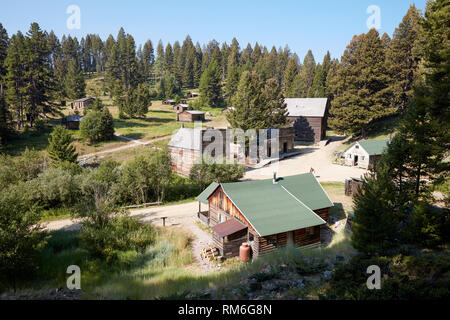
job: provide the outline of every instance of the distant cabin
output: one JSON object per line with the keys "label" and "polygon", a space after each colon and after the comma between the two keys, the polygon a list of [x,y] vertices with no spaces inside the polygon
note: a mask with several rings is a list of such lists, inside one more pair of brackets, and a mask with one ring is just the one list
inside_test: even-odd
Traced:
{"label": "distant cabin", "polygon": [[[239,256],[239,247],[244,242],[249,243],[254,258],[286,246],[301,247],[312,247],[319,246],[321,242],[321,227],[325,226],[328,221],[330,208],[334,205],[324,190],[313,174],[307,173],[289,177],[231,183],[218,183],[214,182],[209,186],[196,198],[199,202],[198,218],[211,227],[214,244],[225,258]],[[202,204],[207,207],[207,211],[201,211]]]}
{"label": "distant cabin", "polygon": [[177,114],[177,121],[182,122],[190,122],[201,121],[205,121],[205,113],[201,111],[195,110],[186,110]]}
{"label": "distant cabin", "polygon": [[75,101],[71,103],[70,104],[70,108],[75,111],[83,111],[85,107],[86,107],[91,104],[94,103],[95,99],[94,97],[87,97]]}
{"label": "distant cabin", "polygon": [[355,178],[353,177],[349,179],[346,179],[345,184],[345,195],[347,196],[351,196],[355,195],[359,193],[359,189],[363,182],[364,181],[360,178]]}
{"label": "distant cabin", "polygon": [[317,143],[326,138],[327,121],[329,108],[329,100],[326,98],[286,98],[285,102],[287,106],[287,118],[292,121],[295,131],[295,141],[301,141],[313,142]]}
{"label": "distant cabin", "polygon": [[372,168],[376,163],[381,156],[384,151],[387,147],[389,143],[389,139],[385,139],[383,140],[364,140],[356,142],[356,143],[344,152],[345,161],[344,159],[345,165],[358,167],[366,169]]}
{"label": "distant cabin", "polygon": [[164,105],[176,105],[176,101],[174,100],[169,99],[167,100],[163,100],[162,103]]}
{"label": "distant cabin", "polygon": [[173,108],[173,109],[178,111],[181,112],[191,109],[190,108],[188,104],[181,103],[176,105]]}
{"label": "distant cabin", "polygon": [[78,130],[79,128],[80,121],[84,118],[81,116],[73,115],[75,116],[67,116],[66,119],[66,128],[70,130]]}
{"label": "distant cabin", "polygon": [[187,95],[188,98],[194,98],[199,96],[199,94],[195,92],[188,92]]}

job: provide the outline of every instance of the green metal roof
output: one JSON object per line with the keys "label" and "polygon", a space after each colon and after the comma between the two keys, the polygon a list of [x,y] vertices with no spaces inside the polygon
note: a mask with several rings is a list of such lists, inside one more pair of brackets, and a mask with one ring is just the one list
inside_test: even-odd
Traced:
{"label": "green metal roof", "polygon": [[196,200],[205,204],[208,204],[208,198],[210,195],[219,185],[217,182],[212,182],[203,192],[196,197]]}
{"label": "green metal roof", "polygon": [[[273,184],[272,179],[221,184],[224,191],[253,227],[261,236],[265,236],[310,227],[325,224],[325,221],[312,211],[333,206],[333,204],[313,174],[308,173],[306,174],[283,178],[279,178],[277,184]],[[217,186],[210,185],[198,198],[207,199]]]}
{"label": "green metal roof", "polygon": [[381,140],[370,140],[360,141],[358,142],[361,147],[370,155],[381,155],[387,146],[389,142],[389,139],[385,139]]}

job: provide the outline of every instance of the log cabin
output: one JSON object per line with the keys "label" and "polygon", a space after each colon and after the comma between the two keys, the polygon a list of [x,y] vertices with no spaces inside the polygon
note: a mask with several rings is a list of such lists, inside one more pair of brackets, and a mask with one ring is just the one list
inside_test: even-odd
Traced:
{"label": "log cabin", "polygon": [[358,141],[344,152],[344,161],[345,165],[359,167],[359,168],[368,169],[373,168],[381,156],[384,151],[387,147],[390,141],[389,139],[384,139],[382,140],[374,140]]}
{"label": "log cabin", "polygon": [[86,98],[79,99],[71,103],[70,106],[71,110],[76,111],[83,111],[85,107],[86,107],[91,104],[94,103],[95,99],[94,97],[84,97]]}
{"label": "log cabin", "polygon": [[175,100],[167,99],[168,100],[163,100],[162,103],[164,105],[176,105],[176,101]]}
{"label": "log cabin", "polygon": [[177,115],[177,121],[182,122],[190,122],[201,121],[205,121],[205,113],[201,111],[195,110],[186,110],[182,112],[179,112]]}
{"label": "log cabin", "polygon": [[295,141],[304,141],[317,143],[326,138],[327,123],[329,107],[329,100],[326,98],[287,98],[285,101],[288,113],[287,117],[293,124],[295,131]]}
{"label": "log cabin", "polygon": [[191,109],[188,104],[181,103],[176,105],[173,107],[173,111],[174,110],[181,112]]}
{"label": "log cabin", "polygon": [[[199,209],[198,216],[201,221],[211,227],[213,234],[213,242],[225,258],[233,257],[238,255],[240,245],[244,242],[248,242],[251,248],[253,258],[268,253],[277,248],[288,246],[303,247],[311,247],[320,245],[320,231],[328,221],[330,209],[333,203],[313,174],[307,173],[294,176],[264,180],[229,183],[213,183],[196,198],[199,202]],[[202,204],[207,206],[207,210],[202,211]]]}
{"label": "log cabin", "polygon": [[72,116],[67,116],[66,119],[66,128],[70,130],[77,130],[79,129],[80,121],[81,121],[83,117],[82,116],[74,115]]}

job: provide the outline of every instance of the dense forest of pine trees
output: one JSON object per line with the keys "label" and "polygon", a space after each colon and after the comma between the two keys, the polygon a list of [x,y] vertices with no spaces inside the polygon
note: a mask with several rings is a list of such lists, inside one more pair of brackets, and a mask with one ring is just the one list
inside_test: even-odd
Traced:
{"label": "dense forest of pine trees", "polygon": [[40,29],[38,23],[33,23],[25,36],[20,31],[10,37],[0,23],[0,136],[2,143],[7,143],[9,130],[22,130],[25,125],[32,126],[35,120],[56,112],[63,101],[77,99],[85,96],[85,74],[95,72],[104,75],[105,84],[102,92],[96,95],[109,94],[119,108],[121,116],[144,116],[152,98],[172,98],[182,95],[182,89],[200,88],[202,105],[217,106],[233,105],[233,97],[244,94],[239,92],[239,85],[246,72],[256,72],[261,84],[269,81],[281,89],[282,97],[327,97],[332,99],[330,126],[337,132],[364,136],[374,122],[381,118],[405,111],[412,96],[412,87],[423,56],[423,34],[420,23],[423,18],[419,10],[412,5],[391,39],[388,34],[381,35],[374,29],[353,38],[339,61],[327,54],[319,64],[310,50],[301,63],[299,57],[288,48],[268,48],[257,43],[242,48],[235,37],[230,45],[213,40],[202,46],[187,36],[184,41],[164,44],[160,39],[155,50],[151,39],[137,47],[133,36],[120,29],[116,37],[110,35],[105,41],[95,34],[88,34],[79,41],[76,37],[64,36],[59,40],[52,30],[48,33]]}

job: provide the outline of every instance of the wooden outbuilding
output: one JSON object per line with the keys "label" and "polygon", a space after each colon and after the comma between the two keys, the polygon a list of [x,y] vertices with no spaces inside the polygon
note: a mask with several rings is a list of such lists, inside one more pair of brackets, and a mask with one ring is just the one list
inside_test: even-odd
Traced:
{"label": "wooden outbuilding", "polygon": [[[238,255],[240,245],[244,242],[249,243],[254,258],[278,248],[287,246],[302,247],[320,246],[320,230],[328,221],[330,208],[334,205],[324,190],[313,174],[307,173],[289,177],[231,183],[214,183],[198,196],[199,206],[199,216],[203,222],[207,221],[212,228],[214,242],[224,257],[228,258]],[[208,205],[208,211],[201,211],[201,204]]]}
{"label": "wooden outbuilding", "polygon": [[191,108],[188,104],[180,103],[181,104],[176,104],[173,108],[173,110],[178,110],[176,111],[182,112],[188,110],[192,109]]}
{"label": "wooden outbuilding", "polygon": [[199,94],[195,92],[188,92],[187,95],[188,98],[195,98],[199,96]]}
{"label": "wooden outbuilding", "polygon": [[317,143],[326,138],[327,123],[329,107],[329,100],[326,98],[287,98],[285,101],[288,113],[287,118],[292,121],[295,131],[295,141],[304,141]]}
{"label": "wooden outbuilding", "polygon": [[67,116],[66,119],[66,128],[70,130],[78,130],[79,128],[80,121],[81,121],[83,117],[81,116],[73,115],[75,116]]}
{"label": "wooden outbuilding", "polygon": [[70,106],[71,110],[76,111],[83,111],[85,107],[86,107],[91,104],[94,103],[95,99],[94,97],[88,97],[80,99],[79,99],[71,103],[70,102]]}
{"label": "wooden outbuilding", "polygon": [[352,196],[359,193],[359,188],[362,184],[362,182],[363,182],[361,178],[350,178],[345,181],[345,195],[348,196]]}
{"label": "wooden outbuilding", "polygon": [[384,151],[387,147],[390,141],[389,139],[384,139],[382,140],[365,140],[357,142],[344,152],[344,164],[349,166],[353,166],[365,169],[368,169],[373,167],[379,159]]}
{"label": "wooden outbuilding", "polygon": [[177,121],[182,122],[190,122],[201,121],[205,121],[205,113],[201,111],[195,110],[186,110],[177,114]]}
{"label": "wooden outbuilding", "polygon": [[176,101],[175,100],[167,99],[168,100],[163,100],[162,103],[164,105],[176,105]]}

